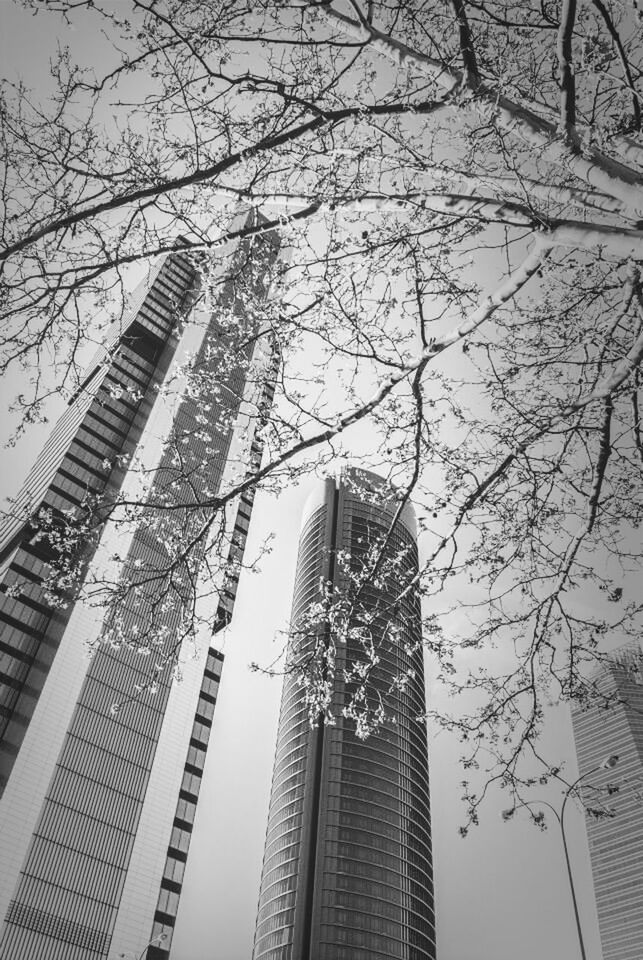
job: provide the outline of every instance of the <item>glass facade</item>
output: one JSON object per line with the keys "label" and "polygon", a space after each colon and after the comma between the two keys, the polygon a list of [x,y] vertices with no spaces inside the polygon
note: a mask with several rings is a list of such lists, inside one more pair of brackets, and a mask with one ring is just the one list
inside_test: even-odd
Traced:
{"label": "glass facade", "polygon": [[[207,541],[167,573],[168,543],[194,536],[209,516],[197,503],[216,494],[226,479],[231,448],[240,429],[247,434],[247,446],[234,454],[248,471],[260,461],[262,450],[257,430],[271,403],[278,357],[257,306],[265,295],[266,269],[278,254],[278,238],[268,234],[240,244],[228,275],[221,281],[194,366],[196,378],[208,386],[208,396],[188,390],[179,402],[149,495],[149,502],[174,507],[134,533],[124,561],[122,601],[105,616],[103,635],[113,643],[99,643],[90,661],[48,785],[7,912],[0,944],[1,960],[43,956],[55,960],[92,960],[109,956],[114,936],[138,849],[157,752],[172,691],[171,670],[150,668],[150,658],[140,656],[132,639],[159,626],[159,662],[180,644],[186,625],[187,580],[198,576]],[[126,470],[119,457],[133,453],[177,344],[175,323],[192,305],[200,279],[187,258],[177,254],[165,261],[123,334],[71,404],[77,423],[63,425],[30,477],[31,498],[48,470],[49,480],[40,502],[55,522],[92,515],[100,531],[100,510],[122,483]],[[47,563],[59,563],[56,537],[38,537],[28,519],[5,539],[5,571],[0,616],[10,633],[2,637],[4,688],[5,775],[8,779],[37,698],[64,632],[72,604],[64,611],[47,603]],[[188,716],[194,717],[184,747],[183,772],[177,792],[164,796],[159,829],[148,842],[167,852],[158,874],[146,876],[140,862],[135,865],[156,907],[135,919],[151,960],[168,957],[222,668],[222,655],[211,647]],[[231,539],[224,539],[226,576],[220,586],[215,630],[230,621],[252,506],[251,491],[235,503]],[[91,561],[92,542],[81,555],[83,565]],[[249,406],[239,427],[242,404]],[[194,503],[190,512],[176,505]],[[154,693],[147,693],[153,675]]]}
{"label": "glass facade", "polygon": [[[427,960],[435,957],[435,944],[426,733],[419,719],[425,712],[421,622],[418,596],[411,588],[400,597],[400,587],[418,571],[414,521],[408,507],[395,522],[397,503],[381,480],[363,472],[349,471],[337,485],[330,479],[309,504],[301,532],[292,617],[291,655],[304,658],[334,642],[325,627],[298,629],[314,606],[322,601],[325,584],[331,584],[334,598],[345,597],[350,604],[345,642],[336,642],[333,656],[322,669],[332,671],[330,711],[334,724],[312,726],[301,686],[294,672],[285,676],[275,759],[254,950],[254,960],[322,960],[396,958]],[[376,711],[381,697],[395,718],[382,723],[364,741],[354,733],[356,705]],[[360,583],[360,575],[376,549],[384,557],[377,574]],[[358,696],[360,667],[370,670],[366,703]],[[366,628],[374,660],[368,668],[363,633]]]}
{"label": "glass facade", "polygon": [[[2,576],[0,600],[0,795],[6,784],[73,606],[51,605],[47,585],[51,565],[89,563],[100,529],[99,517],[93,525],[93,538],[84,538],[81,558],[76,550],[67,551],[65,531],[74,520],[80,525],[94,513],[101,498],[107,502],[119,490],[125,474],[120,458],[130,456],[143,430],[158,385],[176,345],[172,335],[175,322],[190,306],[196,282],[196,272],[186,258],[174,255],[165,262],[139,309],[108,355],[92,366],[83,390],[70,400],[68,411],[61,419],[28,478],[17,509],[31,507],[31,516],[10,521],[2,539]],[[151,298],[167,288],[167,309],[162,316]],[[46,515],[48,532],[43,535],[42,514]]]}
{"label": "glass facade", "polygon": [[[588,816],[586,821],[604,960],[639,960],[643,955],[643,816],[641,808],[641,790],[643,782],[643,656],[639,648],[627,646],[615,654],[611,663],[604,666],[594,678],[599,694],[611,701],[609,708],[598,705],[585,709],[575,706],[572,711],[573,727],[580,775],[588,775],[588,782],[606,791],[608,784],[620,783],[618,792],[603,795],[606,803],[615,812],[613,817],[597,819]],[[617,769],[604,768],[600,765],[613,754],[619,757]]]}

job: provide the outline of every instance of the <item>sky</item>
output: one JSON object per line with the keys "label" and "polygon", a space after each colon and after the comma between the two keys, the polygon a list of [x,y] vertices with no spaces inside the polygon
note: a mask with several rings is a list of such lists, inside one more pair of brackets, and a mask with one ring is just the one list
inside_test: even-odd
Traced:
{"label": "sky", "polygon": [[[287,623],[294,577],[300,512],[310,489],[308,481],[275,497],[258,494],[247,549],[254,556],[267,535],[274,532],[273,551],[261,561],[261,573],[244,576],[240,582],[233,624],[226,633],[224,669],[173,945],[172,960],[250,960],[280,697],[281,680],[249,671],[250,661],[270,665]],[[459,785],[464,775],[458,761],[458,745],[448,734],[428,729],[433,819],[432,823],[439,960],[573,960],[580,956],[560,838],[554,823],[544,834],[519,816],[507,824],[500,819],[505,797],[496,792],[483,810],[481,825],[461,840],[457,827],[465,820]],[[14,64],[19,50],[21,71],[37,84],[52,44],[46,19],[17,12],[10,0],[0,0],[0,60]],[[569,809],[568,833],[588,960],[600,960],[601,954],[582,813]],[[14,448],[1,450],[4,493],[14,492],[46,435],[48,426],[38,426]],[[562,708],[552,711],[546,741],[556,758],[568,759],[567,778],[576,776],[568,711]],[[431,707],[445,705],[445,691],[435,683],[429,664],[426,693]],[[1,395],[3,410],[14,386],[9,382]],[[541,795],[555,804],[560,798],[555,789]],[[84,44],[101,44],[88,34],[82,38]]]}
{"label": "sky", "polygon": [[[221,638],[225,661],[173,945],[172,960],[250,960],[261,869],[282,680],[249,670],[252,661],[268,667],[280,650],[288,619],[294,578],[300,515],[313,478],[275,497],[262,493],[257,494],[247,548],[248,559],[257,556],[266,537],[273,533],[272,551],[260,561],[260,572],[242,575],[232,624]],[[465,820],[459,784],[465,775],[457,761],[459,746],[448,733],[428,729],[439,960],[543,960],[565,960],[579,956],[560,837],[554,825],[544,834],[520,817],[506,824],[500,817],[507,799],[496,791],[483,811],[481,824],[462,840],[457,829]],[[582,813],[569,806],[568,837],[579,899],[588,960],[601,959]],[[15,449],[2,450],[1,494],[14,492],[49,429],[45,426],[25,436]],[[563,707],[550,717],[548,744],[556,758],[568,759],[568,779],[576,775],[568,711]],[[427,675],[428,707],[448,706],[443,688],[435,682],[429,663]],[[556,791],[543,791],[542,798],[558,803]],[[6,383],[0,396],[3,408],[9,396]]]}
{"label": "sky", "polygon": [[[281,681],[249,671],[252,660],[268,665],[287,622],[294,578],[300,512],[311,485],[307,482],[275,499],[261,494],[257,497],[248,545],[251,556],[268,532],[275,530],[272,554],[261,562],[261,573],[241,578],[233,622],[226,636],[223,675],[173,945],[175,960],[250,960],[279,708]],[[464,774],[457,761],[458,746],[448,734],[428,729],[439,960],[565,960],[579,956],[561,840],[555,823],[544,833],[519,817],[507,823],[500,818],[506,799],[497,791],[484,811],[481,825],[462,840],[457,831],[464,818],[459,786]],[[567,827],[588,960],[601,960],[600,948],[582,814],[570,806]],[[563,708],[550,718],[549,745],[560,755],[569,757],[568,777],[576,776],[568,714]],[[430,706],[446,705],[444,692],[433,680],[429,666],[426,695]],[[555,790],[541,793],[555,804],[559,798]]]}

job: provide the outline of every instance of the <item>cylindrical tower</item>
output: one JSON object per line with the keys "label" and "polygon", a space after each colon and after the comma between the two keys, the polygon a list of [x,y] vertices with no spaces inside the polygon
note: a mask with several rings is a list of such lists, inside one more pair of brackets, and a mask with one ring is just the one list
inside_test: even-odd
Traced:
{"label": "cylindrical tower", "polygon": [[[435,960],[435,943],[426,732],[419,718],[425,711],[420,605],[417,593],[409,586],[418,570],[415,521],[409,505],[400,512],[394,492],[379,476],[349,469],[338,480],[323,481],[308,500],[302,521],[293,605],[290,659],[298,668],[286,675],[282,697],[253,960]],[[311,726],[305,688],[299,683],[304,669],[328,680],[330,723]],[[356,734],[384,702],[388,716],[364,739]]]}

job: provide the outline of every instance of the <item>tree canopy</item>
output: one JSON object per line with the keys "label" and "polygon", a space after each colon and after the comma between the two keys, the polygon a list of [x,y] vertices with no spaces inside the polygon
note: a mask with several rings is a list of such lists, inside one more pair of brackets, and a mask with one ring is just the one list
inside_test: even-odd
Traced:
{"label": "tree canopy", "polygon": [[[618,642],[641,635],[641,604],[630,577],[639,567],[643,504],[640,388],[643,353],[643,179],[641,14],[635,0],[570,0],[515,3],[508,0],[320,0],[308,3],[231,0],[57,0],[33,12],[77,25],[79,36],[103,35],[96,62],[84,62],[82,49],[59,49],[46,90],[33,91],[14,79],[5,80],[0,114],[2,155],[2,371],[25,368],[33,377],[16,402],[29,423],[54,385],[36,371],[53,364],[57,388],[77,389],[85,343],[101,337],[99,318],[118,317],[135,282],[162,256],[181,249],[207,278],[235,237],[278,232],[290,255],[277,262],[265,318],[282,358],[275,406],[262,431],[267,452],[248,482],[275,489],[344,455],[384,474],[415,504],[423,532],[420,582],[401,586],[424,594],[425,642],[455,696],[453,715],[435,718],[461,734],[468,766],[482,765],[492,778],[520,790],[522,756],[535,753],[547,703],[590,696],[589,670]],[[240,490],[239,483],[200,507],[214,520]],[[242,228],[227,226],[239,204],[262,215]],[[473,817],[481,797],[468,795]]]}

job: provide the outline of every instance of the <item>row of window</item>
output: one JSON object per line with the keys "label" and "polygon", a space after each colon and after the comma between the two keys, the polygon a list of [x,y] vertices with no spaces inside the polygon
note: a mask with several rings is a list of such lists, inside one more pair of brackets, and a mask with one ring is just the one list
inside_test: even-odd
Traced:
{"label": "row of window", "polygon": [[197,705],[197,717],[207,721],[212,722],[212,720],[216,703],[216,696],[201,693]]}
{"label": "row of window", "polygon": [[5,592],[0,592],[0,638],[3,635],[2,621],[26,628],[25,632],[30,632],[35,636],[39,633],[49,620],[50,612],[42,607],[38,609],[31,603],[25,603],[24,599],[8,596]]}
{"label": "row of window", "polygon": [[[299,854],[300,844],[296,842],[290,844],[283,849],[274,851],[267,853],[264,857],[263,869],[266,876],[274,869],[285,863],[298,860]],[[296,866],[289,872],[297,872]]]}
{"label": "row of window", "polygon": [[82,775],[91,770],[91,779],[105,785],[117,784],[119,793],[134,798],[142,796],[149,774],[147,767],[136,765],[120,757],[72,735],[68,735],[62,750],[59,762],[60,766]]}
{"label": "row of window", "polygon": [[35,834],[53,841],[63,838],[66,846],[84,854],[98,856],[116,866],[123,866],[127,864],[134,837],[133,823],[122,823],[112,825],[98,819],[94,816],[49,800],[44,806]]}
{"label": "row of window", "polygon": [[174,276],[167,271],[159,274],[154,283],[153,288],[159,291],[171,303],[175,316],[186,294],[186,285],[182,278],[178,281],[178,274]]}
{"label": "row of window", "polygon": [[346,874],[348,889],[352,886],[351,880],[355,877],[362,878],[389,886],[399,890],[404,889],[421,900],[427,899],[428,892],[432,890],[432,878],[421,872],[415,871],[406,864],[400,864],[383,855],[379,854],[368,857],[363,854],[361,848],[351,849],[349,844],[342,844],[337,855],[324,858],[324,871],[334,878],[333,883],[340,887],[339,874]]}
{"label": "row of window", "polygon": [[287,813],[283,818],[278,821],[271,817],[271,823],[267,830],[266,839],[266,843],[270,843],[274,833],[280,835],[283,831],[284,835],[301,827],[302,815],[301,812],[289,815]]}
{"label": "row of window", "polygon": [[120,450],[122,447],[127,434],[122,428],[123,425],[116,426],[109,424],[107,412],[104,408],[97,405],[98,409],[90,409],[87,414],[87,418],[82,425],[86,429],[91,428],[98,433],[104,443],[109,443],[116,449]]}
{"label": "row of window", "polygon": [[[92,661],[91,674],[87,677],[83,690],[83,703],[89,708],[103,715],[111,715],[111,709],[114,704],[133,692],[136,684],[144,681],[149,678],[149,666],[146,660],[134,653],[129,656],[130,663],[126,661],[127,650],[114,651],[103,645],[96,652]],[[139,697],[124,703],[114,719],[136,733],[144,735],[155,741],[161,721],[165,705],[162,698],[153,698]]]}
{"label": "row of window", "polygon": [[[399,799],[399,787],[397,782],[382,776],[376,776],[372,766],[365,770],[357,770],[352,765],[343,769],[337,779],[337,783],[341,782],[342,786],[348,785],[364,786]],[[406,791],[405,801],[417,804],[428,812],[429,807],[428,794],[417,782],[410,785]],[[356,796],[354,791],[346,790],[347,795]]]}
{"label": "row of window", "polygon": [[0,724],[0,728],[3,731],[3,735],[19,696],[19,686],[12,680],[4,679],[0,676],[0,717],[2,717]]}
{"label": "row of window", "polygon": [[293,960],[292,953],[292,944],[286,944],[270,947],[264,947],[260,954],[257,947],[254,956],[256,960]]}
{"label": "row of window", "polygon": [[300,811],[303,805],[303,799],[302,792],[299,786],[296,786],[281,794],[277,797],[271,797],[269,816],[269,827],[275,818],[281,819],[280,815],[281,811],[287,808],[286,815],[290,816]]}
{"label": "row of window", "polygon": [[[298,874],[297,865],[298,867],[298,860],[291,860],[284,864],[278,864],[273,867],[265,868],[262,875],[261,896],[262,903],[269,887],[277,881],[281,881],[290,878],[292,884],[295,882]],[[291,889],[291,885],[287,885],[284,889]],[[283,892],[280,888],[279,892]]]}
{"label": "row of window", "polygon": [[290,749],[281,755],[276,757],[273,772],[273,786],[279,778],[287,771],[293,772],[297,769],[303,769],[306,764],[306,760],[308,753],[308,739],[306,738],[300,743],[293,747],[291,741],[289,745]]}
{"label": "row of window", "polygon": [[121,348],[113,359],[102,389],[109,392],[109,382],[114,383],[116,388],[136,394],[145,393],[152,377],[154,368],[152,364],[146,364],[134,351]]}
{"label": "row of window", "polygon": [[296,898],[296,890],[289,890],[288,892],[275,896],[260,909],[257,919],[257,924],[269,916],[274,912],[278,913],[288,909],[294,906]]}
{"label": "row of window", "polygon": [[289,829],[285,829],[285,824],[282,822],[279,833],[271,839],[266,838],[265,853],[266,858],[271,853],[282,849],[285,847],[298,844],[301,832],[301,825],[297,824]]}
{"label": "row of window", "polygon": [[[318,948],[318,960],[387,960],[389,953],[374,952],[372,947],[357,945],[345,946],[338,944],[321,944]],[[411,946],[405,946],[404,960],[434,960],[435,954],[435,948],[428,953],[424,950]],[[264,960],[290,960],[290,958],[283,958],[274,954]]]}
{"label": "row of window", "polygon": [[[326,924],[321,926],[320,935],[320,942],[329,945],[348,945],[351,949],[358,948],[369,951],[367,956],[373,960],[398,960],[409,960],[409,945],[416,947],[417,952],[415,956],[424,960],[434,960],[434,945],[413,931],[408,931],[408,939],[406,943],[382,933],[374,933],[362,930],[344,929]],[[324,954],[329,958],[338,956],[333,950]]]}
{"label": "row of window", "polygon": [[97,424],[93,427],[89,422],[84,422],[79,426],[78,436],[81,441],[92,448],[101,458],[112,459],[121,452],[123,445],[123,438],[121,437],[115,440],[107,437]]}
{"label": "row of window", "polygon": [[272,808],[274,804],[276,809],[280,809],[286,803],[290,808],[292,800],[299,796],[303,796],[303,777],[291,778],[282,783],[273,785],[271,793],[271,812],[270,816],[272,821]]}
{"label": "row of window", "polygon": [[296,731],[303,731],[304,725],[310,730],[310,723],[306,706],[302,694],[302,689],[294,675],[290,674],[285,678],[281,705],[279,729],[280,733],[278,742],[281,743],[283,729],[288,736]]}
{"label": "row of window", "polygon": [[76,501],[70,497],[70,495],[62,491],[58,492],[54,484],[52,484],[45,495],[43,502],[43,507],[52,509],[55,512],[64,513],[71,519],[76,520],[81,516],[81,512]]}
{"label": "row of window", "polygon": [[[110,936],[102,931],[94,929],[70,919],[63,919],[35,906],[12,901],[7,914],[8,931],[3,944],[10,955],[18,940],[22,941],[20,947],[21,951],[25,946],[23,928],[27,927],[31,933],[27,935],[33,946],[40,940],[39,935],[61,941],[61,946],[71,945],[100,954],[106,953],[109,946]],[[21,956],[44,957],[45,952],[36,952],[22,953]],[[19,930],[11,931],[11,925],[15,925]],[[69,958],[69,950],[66,950],[64,956]],[[49,959],[52,955],[48,950],[46,955]],[[47,950],[47,944],[43,943],[42,946]]]}
{"label": "row of window", "polygon": [[96,396],[96,401],[101,405],[120,417],[124,421],[130,423],[135,419],[141,401],[135,398],[136,391],[111,387],[107,373],[106,376]]}
{"label": "row of window", "polygon": [[[124,874],[122,868],[95,856],[91,856],[65,846],[58,842],[35,834],[24,870],[24,874],[56,885],[94,900],[113,905],[117,905]],[[105,856],[110,856],[109,851],[104,851]]]}
{"label": "row of window", "polygon": [[[22,544],[18,550],[11,564],[11,570],[15,571],[17,578],[24,577],[33,582],[34,595],[39,596],[38,587],[43,577],[49,573],[49,567],[40,557],[33,553],[28,544]],[[11,579],[5,579],[6,584],[12,583]],[[23,589],[27,589],[26,584]]]}
{"label": "row of window", "polygon": [[260,896],[260,904],[265,916],[269,915],[272,909],[272,903],[279,901],[285,896],[291,896],[295,897],[298,884],[298,878],[297,874],[290,874],[285,877],[272,877],[269,882],[262,877],[261,891]]}
{"label": "row of window", "polygon": [[117,827],[125,823],[130,827],[135,824],[139,805],[139,797],[126,795],[115,785],[121,786],[118,778],[112,783],[101,783],[82,772],[78,773],[58,765],[53,776],[47,799],[75,809],[80,813],[94,817],[109,825]]}
{"label": "row of window", "polygon": [[[175,322],[177,314],[176,304],[171,301],[175,298],[171,298],[168,304],[168,299],[159,289],[155,283],[149,291],[143,303],[143,308],[150,308],[166,321],[169,321],[170,326]],[[169,325],[165,322],[164,326]]]}
{"label": "row of window", "polygon": [[95,409],[101,417],[118,429],[128,430],[135,418],[138,406],[121,396],[113,396],[109,389],[103,387],[91,405],[90,410]]}
{"label": "row of window", "polygon": [[372,842],[375,846],[380,841],[372,840],[375,836],[400,845],[410,845],[415,849],[421,849],[430,860],[430,842],[428,832],[418,830],[415,824],[411,825],[398,814],[397,823],[388,822],[380,817],[380,808],[367,806],[358,813],[343,813],[339,815],[332,811],[327,813],[326,820],[329,826],[339,826],[338,834],[342,840],[350,835],[361,836],[361,842]]}
{"label": "row of window", "polygon": [[21,651],[15,653],[6,651],[2,649],[3,644],[0,644],[0,680],[7,688],[18,689],[22,684],[27,675],[28,670],[32,662],[32,658]]}
{"label": "row of window", "polygon": [[104,460],[93,447],[91,448],[77,436],[71,443],[66,459],[82,463],[84,467],[98,477],[105,478],[109,471],[105,467],[103,462]]}
{"label": "row of window", "polygon": [[152,303],[148,299],[141,307],[137,316],[137,320],[141,327],[155,336],[163,343],[167,340],[168,336],[171,331],[173,324],[166,321]]}
{"label": "row of window", "polygon": [[394,919],[406,918],[403,922],[408,923],[430,935],[434,936],[435,918],[432,895],[420,898],[402,890],[401,886],[392,887],[355,877],[349,877],[341,873],[338,878],[343,884],[333,883],[323,891],[322,904],[326,907],[343,907],[358,911]]}
{"label": "row of window", "polygon": [[400,776],[421,777],[424,784],[428,779],[428,762],[425,732],[418,723],[416,728],[405,729],[406,725],[401,722],[392,725],[382,726],[371,735],[366,742],[357,739],[352,730],[344,725],[343,735],[332,744],[333,755],[341,756],[347,764],[351,764],[353,760],[372,759],[374,763],[380,762],[397,767]]}
{"label": "row of window", "polygon": [[[0,671],[2,675],[2,682],[17,689],[22,685],[38,649],[38,636],[34,637],[31,628],[23,629],[3,623],[2,628],[2,641],[0,647],[2,657]],[[0,621],[5,619],[0,610]]]}
{"label": "row of window", "polygon": [[392,763],[391,761],[401,764],[401,770],[413,771],[424,768],[426,779],[427,758],[426,738],[423,734],[422,729],[418,727],[417,736],[406,736],[406,731],[397,725],[381,727],[372,734],[366,742],[357,739],[350,729],[345,732],[340,742],[334,744],[334,753],[340,753],[347,763],[357,759],[371,758],[376,762]]}
{"label": "row of window", "polygon": [[284,927],[292,928],[294,916],[294,908],[288,908],[284,910],[276,911],[264,920],[257,924],[256,933],[257,939],[261,939],[274,931]]}
{"label": "row of window", "polygon": [[126,359],[117,355],[113,360],[109,370],[105,375],[103,383],[97,396],[102,397],[123,392],[129,396],[140,395],[144,394],[149,383],[149,377],[140,371],[128,371],[125,367]]}
{"label": "row of window", "polygon": [[[389,795],[369,790],[360,791],[358,787],[357,790],[345,790],[328,805],[336,818],[336,810],[340,809],[339,821],[348,823],[363,817],[374,820],[379,823],[387,823],[401,830],[413,832],[420,836],[429,837],[431,833],[430,821],[427,810],[400,800],[396,800]],[[361,793],[361,796],[354,796],[353,793]]]}
{"label": "row of window", "polygon": [[286,943],[290,943],[292,939],[292,927],[284,927],[277,930],[256,938],[255,945],[255,955],[257,959],[263,956],[264,952],[276,946],[282,945]]}
{"label": "row of window", "polygon": [[292,752],[296,750],[305,749],[310,735],[310,725],[306,714],[304,715],[298,723],[289,725],[288,729],[284,729],[277,748],[275,759],[275,764],[282,761]]}
{"label": "row of window", "polygon": [[[115,913],[113,905],[81,895],[60,885],[23,874],[18,887],[15,899],[16,903],[27,910],[41,911],[47,917],[51,917],[62,924],[69,923],[107,934],[111,927]],[[47,951],[38,955],[16,953],[17,958],[36,956],[49,959],[51,954]]]}
{"label": "row of window", "polygon": [[[8,609],[6,602],[10,594],[19,590],[19,600],[25,607],[47,616],[51,613],[48,605],[45,601],[42,586],[42,577],[35,572],[45,573],[45,564],[36,557],[32,557],[20,548],[16,553],[15,557],[5,575],[3,585],[4,589],[0,588],[0,609],[4,610]],[[29,564],[36,569],[26,569],[25,563]],[[23,615],[19,614],[16,619],[21,620]],[[2,634],[2,628],[0,624],[0,637]],[[12,592],[7,589],[13,587]]]}
{"label": "row of window", "polygon": [[83,702],[78,704],[72,727],[73,735],[81,740],[86,741],[97,749],[122,758],[139,767],[149,767],[155,747],[154,741],[130,728],[128,724],[120,719],[119,714],[112,716],[107,713],[98,713],[88,708]]}
{"label": "row of window", "polygon": [[432,876],[432,863],[417,850],[410,847],[406,848],[380,837],[363,834],[354,830],[346,830],[341,832],[339,842],[331,844],[333,853],[342,860],[358,861],[364,864],[377,864],[404,875],[417,882],[430,884]]}
{"label": "row of window", "polygon": [[286,760],[282,760],[275,768],[273,774],[272,789],[274,793],[277,793],[278,788],[288,780],[294,778],[302,782],[303,778],[302,774],[306,767],[307,763],[307,751],[303,748],[299,748],[297,752],[291,752]]}
{"label": "row of window", "polygon": [[63,478],[71,482],[78,491],[79,503],[87,496],[95,498],[99,496],[103,491],[105,486],[105,476],[98,478],[83,466],[76,463],[68,457],[65,457],[58,471],[56,478],[56,483],[60,485]]}
{"label": "row of window", "polygon": [[410,765],[399,760],[395,763],[386,764],[383,757],[381,763],[367,757],[363,760],[353,756],[347,758],[340,756],[330,758],[329,780],[337,782],[345,779],[353,783],[364,783],[368,780],[364,777],[360,780],[360,773],[372,777],[375,785],[380,789],[388,789],[382,786],[382,782],[386,782],[399,791],[402,798],[408,800],[413,796],[429,810],[429,794],[424,782],[421,777],[421,767],[418,772]]}

